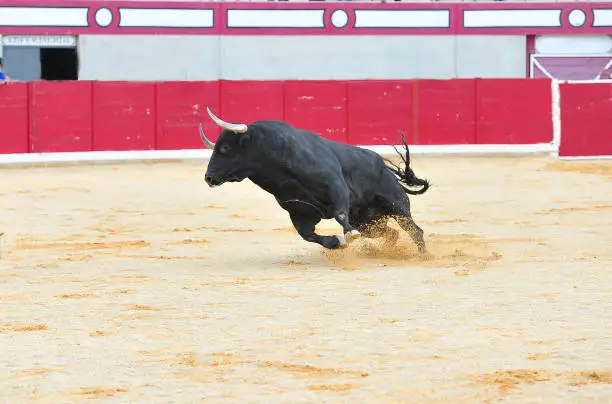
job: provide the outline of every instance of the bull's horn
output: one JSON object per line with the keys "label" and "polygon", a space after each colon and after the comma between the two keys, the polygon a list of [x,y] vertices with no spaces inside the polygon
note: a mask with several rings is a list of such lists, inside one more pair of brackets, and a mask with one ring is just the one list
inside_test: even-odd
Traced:
{"label": "bull's horn", "polygon": [[204,131],[203,130],[202,124],[200,122],[199,130],[200,136],[205,145],[209,147],[210,149],[214,149],[215,145],[215,143],[211,142],[205,135]]}
{"label": "bull's horn", "polygon": [[243,124],[234,124],[226,122],[222,120],[213,114],[209,108],[207,106],[207,111],[212,120],[219,126],[225,129],[232,131],[236,133],[245,133],[248,129],[247,125]]}

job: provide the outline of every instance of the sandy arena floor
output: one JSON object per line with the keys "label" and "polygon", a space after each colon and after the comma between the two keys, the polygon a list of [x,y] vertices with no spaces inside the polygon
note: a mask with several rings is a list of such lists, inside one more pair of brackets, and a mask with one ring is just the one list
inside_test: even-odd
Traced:
{"label": "sandy arena floor", "polygon": [[[548,157],[430,158],[415,156],[412,163],[417,175],[431,179],[434,185],[426,195],[412,197],[414,218],[423,227],[432,260],[417,260],[414,245],[405,233],[394,251],[381,251],[360,240],[347,250],[331,252],[301,240],[274,199],[248,181],[210,190],[202,180],[206,162],[198,162],[23,168],[0,168],[2,255],[0,262],[0,385],[3,403],[78,403],[90,397],[118,403],[499,403],[612,403],[612,162],[557,162]],[[329,234],[340,227],[328,220],[320,225]]]}

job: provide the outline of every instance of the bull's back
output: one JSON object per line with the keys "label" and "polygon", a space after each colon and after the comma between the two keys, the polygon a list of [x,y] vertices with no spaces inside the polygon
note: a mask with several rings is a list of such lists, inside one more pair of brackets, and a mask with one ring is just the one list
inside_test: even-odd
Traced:
{"label": "bull's back", "polygon": [[403,191],[395,176],[387,167],[382,157],[373,151],[345,144],[335,142],[328,144],[330,148],[337,157],[340,162],[345,180],[351,191],[351,205],[356,208],[360,206],[370,206],[377,203],[379,199],[390,200],[395,200],[403,197]]}
{"label": "bull's back", "polygon": [[360,199],[379,193],[381,188],[399,186],[393,175],[387,168],[381,156],[373,151],[327,139],[311,131],[296,128],[284,122],[278,121],[265,121],[264,125],[274,129],[280,132],[289,139],[295,149],[296,155],[305,160],[304,162],[320,166],[324,160],[326,166],[331,161],[336,161],[354,197]]}
{"label": "bull's back", "polygon": [[312,132],[306,131],[301,131],[303,136],[311,142],[316,145],[316,149],[327,157],[331,154],[338,161],[342,170],[344,176],[349,182],[358,181],[361,187],[370,190],[375,190],[379,181],[387,182],[391,179],[395,178],[387,168],[382,157],[374,151],[335,141],[324,138]]}

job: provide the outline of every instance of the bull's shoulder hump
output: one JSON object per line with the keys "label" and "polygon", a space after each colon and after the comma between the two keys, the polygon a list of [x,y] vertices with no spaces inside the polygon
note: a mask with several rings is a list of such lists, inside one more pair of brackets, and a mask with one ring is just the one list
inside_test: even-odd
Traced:
{"label": "bull's shoulder hump", "polygon": [[278,120],[257,120],[259,121],[252,122],[251,125],[256,126],[262,129],[275,129],[280,127],[285,128],[292,128],[294,129],[291,125],[286,122]]}

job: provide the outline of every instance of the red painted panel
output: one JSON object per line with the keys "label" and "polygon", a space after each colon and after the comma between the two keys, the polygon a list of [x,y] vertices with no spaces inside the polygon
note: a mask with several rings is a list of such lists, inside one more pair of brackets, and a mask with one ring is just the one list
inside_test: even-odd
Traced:
{"label": "red painted panel", "polygon": [[346,143],[348,139],[346,131],[347,115],[347,83],[342,81],[286,81],[285,86],[285,112],[284,117],[287,122],[295,127],[312,131],[328,139]]}
{"label": "red painted panel", "polygon": [[223,79],[220,83],[220,110],[212,110],[213,113],[228,122],[248,124],[257,120],[284,120],[284,105],[283,82],[279,81],[224,81]]}
{"label": "red painted panel", "polygon": [[59,152],[92,151],[92,82],[88,81],[36,81],[30,83],[30,151],[35,153],[48,152]]}
{"label": "red painted panel", "polygon": [[13,84],[0,86],[0,121],[2,126],[0,137],[0,154],[9,153],[28,153],[29,147],[28,87],[26,83],[13,83]]}
{"label": "red painted panel", "polygon": [[207,105],[213,111],[218,111],[219,103],[219,81],[200,82],[196,81],[176,81],[172,82],[157,82],[156,98],[157,150],[200,149],[206,147],[202,142],[198,134],[200,122],[208,139],[215,141],[220,131],[217,125],[211,120],[206,111]]}
{"label": "red painted panel", "polygon": [[561,138],[559,152],[559,156],[612,156],[612,150],[612,98],[612,84],[604,83],[595,84],[560,84],[561,114]]}
{"label": "red painted panel", "polygon": [[413,139],[414,144],[430,145],[475,144],[476,140],[475,104],[476,100],[475,95],[476,89],[474,79],[454,79],[452,80],[419,80],[414,83],[418,98],[414,106],[416,129]]}
{"label": "red painted panel", "polygon": [[551,104],[551,82],[547,79],[476,79],[477,106],[476,104],[477,122],[476,141],[480,144],[523,144],[546,143],[552,141],[553,134]]}
{"label": "red painted panel", "polygon": [[401,144],[399,131],[404,131],[406,135],[406,141],[412,144],[413,136],[413,119],[412,115],[413,103],[413,84],[409,81],[357,81],[348,83],[348,143],[355,145],[374,145]]}
{"label": "red painted panel", "polygon": [[93,89],[93,147],[94,151],[117,150],[146,150],[155,149],[155,84],[147,82],[95,82]]}

